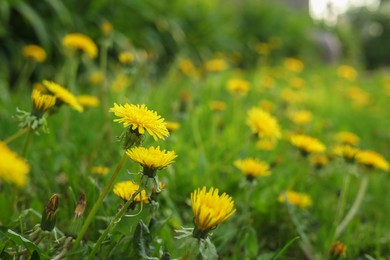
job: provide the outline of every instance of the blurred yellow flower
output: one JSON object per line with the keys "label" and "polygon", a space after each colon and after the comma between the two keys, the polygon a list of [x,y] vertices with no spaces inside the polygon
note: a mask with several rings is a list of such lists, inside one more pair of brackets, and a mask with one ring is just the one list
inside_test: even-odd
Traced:
{"label": "blurred yellow flower", "polygon": [[129,157],[129,158],[138,163],[145,168],[152,170],[159,170],[164,168],[173,163],[174,163],[174,160],[177,156],[174,151],[160,150],[160,146],[146,148],[138,146],[130,149],[125,152]]}
{"label": "blurred yellow flower", "polygon": [[346,65],[342,65],[337,68],[337,73],[339,77],[350,81],[354,81],[357,77],[358,74],[357,73],[356,69],[351,66]]}
{"label": "blurred yellow flower", "polygon": [[297,73],[302,71],[304,69],[304,65],[302,61],[296,58],[285,58],[283,62],[286,69],[291,70],[289,71],[295,72]]}
{"label": "blurred yellow flower", "polygon": [[289,104],[294,104],[301,103],[303,102],[305,97],[304,96],[302,92],[298,92],[288,88],[285,88],[281,90],[280,95],[281,99],[285,102]]}
{"label": "blurred yellow flower", "polygon": [[107,21],[104,21],[101,25],[101,30],[105,36],[106,35],[107,35],[112,31],[113,27],[111,23]]}
{"label": "blurred yellow flower", "polygon": [[40,63],[46,60],[47,55],[45,50],[41,47],[37,45],[26,45],[25,47],[24,45],[22,52],[24,57],[35,61]]}
{"label": "blurred yellow flower", "polygon": [[336,140],[338,143],[355,146],[359,145],[360,139],[356,134],[349,132],[345,131],[341,131],[337,133],[336,132],[335,138],[336,136]]}
{"label": "blurred yellow flower", "polygon": [[344,243],[337,241],[332,245],[331,252],[332,256],[339,260],[340,256],[345,257],[346,255],[347,247]]}
{"label": "blurred yellow flower", "polygon": [[120,75],[117,75],[112,84],[111,88],[114,92],[118,93],[120,92],[128,86],[131,85],[132,81],[128,76],[122,74],[118,74]]}
{"label": "blurred yellow flower", "polygon": [[290,143],[294,146],[298,148],[303,154],[314,153],[320,153],[325,151],[325,145],[315,138],[306,135],[300,134],[294,134],[290,139]]}
{"label": "blurred yellow flower", "polygon": [[289,83],[292,88],[300,90],[298,89],[300,89],[304,88],[306,83],[305,80],[299,77],[294,77],[290,79],[289,78]]}
{"label": "blurred yellow flower", "polygon": [[120,52],[118,56],[118,60],[119,60],[121,64],[129,64],[133,62],[134,58],[134,54],[131,52]]}
{"label": "blurred yellow flower", "polygon": [[273,112],[275,109],[275,104],[272,102],[268,100],[261,100],[259,103],[259,107],[265,111],[269,113]]}
{"label": "blurred yellow flower", "polygon": [[89,76],[88,80],[91,84],[96,85],[101,84],[104,80],[104,74],[100,71],[96,71],[92,73]]}
{"label": "blurred yellow flower", "polygon": [[254,178],[260,176],[271,176],[270,167],[267,163],[257,159],[251,158],[246,158],[248,159],[239,160],[235,160],[234,164],[242,173],[252,178]]}
{"label": "blurred yellow flower", "polygon": [[0,179],[7,182],[13,183],[20,187],[25,186],[27,181],[27,175],[30,171],[30,167],[27,162],[25,162],[23,158],[19,157],[18,155],[8,148],[6,144],[0,141]]}
{"label": "blurred yellow flower", "polygon": [[204,65],[206,71],[213,72],[220,72],[226,70],[228,67],[228,65],[225,59],[220,58],[216,58],[214,59],[208,60]]}
{"label": "blurred yellow flower", "polygon": [[67,48],[73,50],[79,50],[85,53],[90,57],[92,58],[96,58],[98,54],[98,49],[96,45],[91,38],[83,34],[79,33],[73,33],[65,35],[62,39],[62,44]]}
{"label": "blurred yellow flower", "polygon": [[329,161],[328,157],[324,154],[313,154],[310,159],[311,159],[311,164],[315,167],[319,169],[324,167],[324,166],[328,165]]}
{"label": "blurred yellow flower", "polygon": [[31,97],[33,106],[33,108],[41,112],[45,112],[46,111],[55,105],[56,101],[56,97],[50,95],[42,94],[39,90],[35,89],[33,89]]}
{"label": "blurred yellow flower", "polygon": [[359,151],[360,150],[348,144],[344,144],[342,145],[338,145],[332,148],[334,149],[331,150],[331,154],[345,159],[348,162],[353,162],[355,161],[355,157]]}
{"label": "blurred yellow flower", "polygon": [[379,169],[386,171],[389,171],[389,164],[385,158],[383,156],[376,152],[369,150],[362,150],[357,153],[355,157],[357,162],[360,164]]}
{"label": "blurred yellow flower", "polygon": [[359,106],[365,106],[369,104],[371,98],[369,93],[365,91],[360,88],[355,86],[356,87],[349,87],[346,91],[346,96],[355,104]]}
{"label": "blurred yellow flower", "polygon": [[179,61],[179,68],[181,72],[187,76],[192,77],[194,77],[198,76],[198,72],[192,61],[189,59],[183,59]]}
{"label": "blurred yellow flower", "polygon": [[98,97],[90,95],[79,95],[81,96],[77,96],[77,100],[81,106],[82,105],[84,108],[89,107],[95,107],[99,106],[100,102],[98,98]]}
{"label": "blurred yellow flower", "polygon": [[110,108],[110,112],[114,113],[116,117],[117,116],[121,118],[113,120],[116,122],[123,123],[124,128],[130,127],[133,131],[137,130],[139,134],[143,135],[145,133],[145,129],[155,140],[160,139],[165,139],[165,137],[169,136],[169,132],[166,127],[165,120],[154,111],[147,108],[145,104],[139,105],[130,104],[120,105],[114,103],[114,107]]}
{"label": "blurred yellow flower", "polygon": [[237,78],[232,78],[234,79],[230,79],[227,83],[227,88],[229,91],[231,93],[238,96],[246,96],[250,88],[250,83],[247,81]]}
{"label": "blurred yellow flower", "polygon": [[257,134],[260,138],[277,139],[281,137],[281,133],[279,125],[276,119],[267,112],[261,109],[256,107],[252,107],[248,112],[247,114],[247,118],[246,122],[247,124],[251,129],[253,133]]}
{"label": "blurred yellow flower", "polygon": [[66,89],[58,84],[50,81],[44,80],[43,83],[44,85],[49,91],[51,93],[57,98],[57,102],[59,100],[67,104],[74,109],[79,112],[83,112],[83,108],[79,103],[74,95]]}
{"label": "blurred yellow flower", "polygon": [[225,193],[219,196],[219,190],[212,187],[209,191],[206,191],[206,186],[201,189],[199,188],[192,193],[191,194],[191,202],[195,225],[196,225],[196,230],[200,230],[199,238],[203,238],[207,236],[207,232],[214,228],[218,225],[226,220],[234,214],[236,210],[234,207],[234,202],[230,196]]}
{"label": "blurred yellow flower", "polygon": [[260,149],[258,150],[270,151],[274,150],[274,149],[276,145],[276,141],[273,139],[267,139],[261,138],[257,141],[256,146],[256,148]]}
{"label": "blurred yellow flower", "polygon": [[286,191],[286,192],[280,195],[279,194],[278,201],[282,203],[288,202],[286,203],[297,206],[302,208],[306,208],[311,206],[312,205],[312,201],[310,197],[308,195],[301,193],[300,193],[293,191]]}
{"label": "blurred yellow flower", "polygon": [[94,174],[99,175],[103,175],[103,176],[108,174],[109,172],[109,168],[104,166],[95,166],[91,168],[91,173]]}
{"label": "blurred yellow flower", "polygon": [[174,131],[175,131],[180,128],[180,124],[177,122],[166,121],[165,124],[166,122],[166,126],[169,132],[172,133]]}
{"label": "blurred yellow flower", "polygon": [[226,105],[223,101],[215,100],[214,100],[209,103],[210,108],[214,111],[221,111],[225,110],[226,106]]}
{"label": "blurred yellow flower", "polygon": [[287,116],[294,124],[299,125],[305,125],[311,122],[312,120],[312,114],[310,111],[304,110],[300,110],[302,111],[293,111],[289,112]]}
{"label": "blurred yellow flower", "polygon": [[[122,182],[116,183],[113,190],[114,194],[126,202],[127,202],[134,193],[139,190],[139,185],[135,184],[131,181],[124,181]],[[134,201],[137,202],[141,202],[141,200],[145,203],[149,203],[149,199],[147,195],[145,190],[142,190],[141,193],[136,196],[135,195]]]}
{"label": "blurred yellow flower", "polygon": [[268,43],[260,42],[256,44],[255,47],[256,52],[260,54],[260,55],[267,56],[269,55],[271,49],[269,44]]}

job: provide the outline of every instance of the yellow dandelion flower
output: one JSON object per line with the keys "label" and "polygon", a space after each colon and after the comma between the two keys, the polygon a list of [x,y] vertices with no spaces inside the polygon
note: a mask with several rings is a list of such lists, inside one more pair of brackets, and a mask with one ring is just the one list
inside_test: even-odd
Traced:
{"label": "yellow dandelion flower", "polygon": [[385,158],[383,156],[376,152],[369,150],[362,150],[364,151],[359,151],[356,155],[356,161],[361,164],[366,166],[384,170],[385,171],[389,171],[389,164]]}
{"label": "yellow dandelion flower", "polygon": [[310,159],[311,159],[311,164],[318,169],[320,169],[327,165],[328,165],[329,161],[328,157],[324,154],[313,154]]}
{"label": "yellow dandelion flower", "polygon": [[[234,207],[234,202],[230,196],[225,193],[219,196],[219,190],[212,187],[209,191],[206,191],[206,186],[201,189],[199,188],[192,193],[191,194],[191,202],[196,228],[194,231],[194,236],[201,235],[197,238],[204,238],[207,236],[207,232],[226,220],[234,214],[236,210]],[[195,230],[201,231],[197,235]]]}
{"label": "yellow dandelion flower", "polygon": [[[128,201],[133,194],[139,189],[139,185],[135,184],[131,181],[125,181],[117,183],[116,183],[113,190],[114,194],[126,202],[127,201]],[[145,190],[142,190],[140,194],[137,195],[134,199],[135,202],[141,202],[141,198],[144,203],[148,203],[149,198],[148,198]]]}
{"label": "yellow dandelion flower", "polygon": [[217,100],[214,100],[210,102],[209,105],[211,109],[211,110],[216,111],[221,111],[225,110],[226,106],[225,102]]}
{"label": "yellow dandelion flower", "polygon": [[305,80],[299,77],[294,77],[289,80],[289,82],[290,86],[295,89],[300,89],[304,88],[306,83]]}
{"label": "yellow dandelion flower", "polygon": [[273,89],[276,84],[275,80],[274,78],[267,75],[262,79],[261,86],[267,89]]}
{"label": "yellow dandelion flower", "polygon": [[263,177],[264,176],[270,176],[271,174],[270,170],[270,166],[266,163],[260,160],[252,158],[246,158],[248,159],[240,160],[235,160],[234,164],[242,173],[250,177],[250,178],[254,178],[259,176]]}
{"label": "yellow dandelion flower", "polygon": [[83,107],[78,102],[76,97],[69,91],[63,87],[58,84],[57,83],[45,80],[46,81],[43,81],[44,86],[57,98],[57,102],[59,100],[67,104],[77,111],[81,112],[83,111]]}
{"label": "yellow dandelion flower", "polygon": [[104,21],[101,25],[101,30],[105,36],[106,35],[107,35],[112,31],[113,27],[111,23],[107,21]]}
{"label": "yellow dandelion flower", "polygon": [[16,184],[17,186],[22,187],[26,185],[27,179],[27,175],[30,171],[30,167],[24,160],[11,150],[7,146],[6,144],[0,141],[0,180]]}
{"label": "yellow dandelion flower", "polygon": [[302,92],[298,92],[288,88],[285,88],[281,90],[280,95],[281,98],[285,103],[290,104],[295,104],[302,103],[305,99],[305,97],[303,93]]}
{"label": "yellow dandelion flower", "polygon": [[109,173],[109,169],[108,167],[100,166],[95,166],[91,168],[91,173],[94,174],[99,175],[103,175],[103,176],[108,174]]}
{"label": "yellow dandelion flower", "polygon": [[100,102],[98,98],[98,97],[90,95],[79,95],[81,96],[77,96],[77,100],[81,106],[86,107],[95,107],[99,106]]}
{"label": "yellow dandelion flower", "polygon": [[41,47],[37,45],[26,45],[25,47],[24,45],[22,52],[24,57],[28,59],[31,59],[35,61],[40,63],[46,60],[47,55],[45,50]]}
{"label": "yellow dandelion flower", "polygon": [[345,257],[346,256],[347,246],[343,243],[339,241],[336,241],[332,246],[331,250],[331,254],[335,257],[338,258],[341,256]]}
{"label": "yellow dandelion flower", "polygon": [[131,78],[125,75],[121,74],[120,74],[116,76],[112,84],[111,88],[114,92],[118,93],[125,89],[126,87],[131,85],[132,83],[132,82]]}
{"label": "yellow dandelion flower", "polygon": [[114,122],[122,123],[125,128],[130,126],[133,131],[137,130],[139,134],[143,135],[145,133],[145,129],[155,140],[159,139],[165,139],[165,137],[169,136],[169,132],[167,129],[163,118],[154,111],[147,108],[145,104],[139,105],[127,104],[123,105],[125,106],[114,103],[114,107],[110,108],[110,112],[114,113],[117,116],[121,118],[117,119],[114,119]]}
{"label": "yellow dandelion flower", "polygon": [[129,157],[129,158],[143,166],[145,168],[152,170],[159,170],[164,168],[173,163],[174,163],[174,160],[177,156],[174,151],[160,150],[160,146],[146,148],[138,146],[133,148],[126,151],[126,153]]}
{"label": "yellow dandelion flower", "polygon": [[206,71],[213,72],[220,72],[226,70],[228,67],[228,65],[225,59],[220,58],[216,58],[214,59],[208,60],[204,65]]}
{"label": "yellow dandelion flower", "polygon": [[198,72],[192,61],[189,59],[182,59],[184,60],[180,60],[179,65],[178,65],[181,72],[187,76],[192,77],[196,77],[198,76]]}
{"label": "yellow dandelion flower", "polygon": [[271,151],[275,149],[276,143],[275,139],[266,139],[262,138],[258,140],[256,144],[256,148],[260,149],[258,150]]}
{"label": "yellow dandelion flower", "polygon": [[350,81],[354,81],[357,77],[358,74],[357,73],[356,69],[351,66],[346,65],[342,65],[337,68],[337,73],[339,77]]}
{"label": "yellow dandelion flower", "polygon": [[314,153],[320,153],[325,151],[325,145],[315,138],[306,135],[300,134],[294,134],[290,139],[290,143],[294,146],[298,148],[303,154]]}
{"label": "yellow dandelion flower", "polygon": [[306,125],[312,121],[312,114],[310,111],[304,110],[300,110],[302,111],[295,111],[289,112],[287,116],[294,124],[299,125]]}
{"label": "yellow dandelion flower", "polygon": [[39,111],[44,112],[51,108],[56,102],[56,97],[50,95],[42,94],[39,90],[35,89],[33,89],[31,97],[33,106],[34,108],[35,109]]}
{"label": "yellow dandelion flower", "polygon": [[39,91],[44,94],[46,94],[48,91],[46,87],[41,83],[34,83],[32,87],[34,89]]}
{"label": "yellow dandelion flower", "polygon": [[349,132],[345,131],[341,131],[341,132],[336,133],[335,138],[336,136],[336,140],[338,143],[355,146],[359,145],[360,139],[356,134]]}
{"label": "yellow dandelion flower", "polygon": [[286,203],[297,206],[302,208],[306,208],[311,206],[312,205],[312,201],[311,199],[308,195],[301,193],[300,193],[293,191],[286,191],[286,192],[280,195],[279,194],[278,201],[282,203]]}
{"label": "yellow dandelion flower", "polygon": [[95,85],[99,85],[99,84],[103,83],[104,79],[104,74],[100,71],[96,71],[92,73],[89,76],[88,80],[91,84]]}
{"label": "yellow dandelion flower", "polygon": [[180,124],[176,122],[166,121],[165,123],[167,128],[170,133],[173,133],[171,132],[175,131],[180,128]]}
{"label": "yellow dandelion flower", "polygon": [[98,54],[98,49],[96,45],[91,38],[83,34],[79,33],[70,33],[72,34],[68,34],[62,38],[62,44],[67,48],[73,50],[79,50],[85,53],[90,57],[92,58],[96,58]]}
{"label": "yellow dandelion flower", "polygon": [[238,96],[246,96],[250,88],[250,83],[247,81],[241,79],[235,78],[231,79],[227,82],[227,88],[229,91],[231,93]]}
{"label": "yellow dandelion flower", "polygon": [[358,87],[354,86],[353,87],[349,87],[346,91],[346,96],[356,105],[362,107],[367,105],[370,103],[371,97],[369,93]]}
{"label": "yellow dandelion flower", "polygon": [[268,113],[265,111],[259,108],[253,107],[248,111],[247,116],[247,121],[246,119],[247,124],[251,129],[253,133],[257,134],[260,138],[277,139],[281,137],[281,131],[278,123],[276,119]]}
{"label": "yellow dandelion flower", "polygon": [[269,54],[271,50],[270,45],[267,43],[260,42],[256,44],[255,47],[256,52],[260,54],[261,55],[265,56],[269,55]]}
{"label": "yellow dandelion flower", "polygon": [[355,157],[359,151],[359,149],[347,144],[343,145],[338,145],[332,148],[334,149],[331,150],[331,154],[336,156],[344,158],[347,162],[353,162],[355,161]]}
{"label": "yellow dandelion flower", "polygon": [[131,52],[120,52],[118,56],[118,60],[119,60],[121,64],[129,64],[133,62],[134,58],[134,54]]}
{"label": "yellow dandelion flower", "polygon": [[283,63],[284,63],[285,68],[286,68],[291,71],[296,73],[300,72],[304,69],[304,65],[302,61],[296,58],[286,58]]}
{"label": "yellow dandelion flower", "polygon": [[259,103],[259,107],[265,111],[269,113],[273,112],[275,109],[275,104],[272,102],[268,100],[261,100]]}

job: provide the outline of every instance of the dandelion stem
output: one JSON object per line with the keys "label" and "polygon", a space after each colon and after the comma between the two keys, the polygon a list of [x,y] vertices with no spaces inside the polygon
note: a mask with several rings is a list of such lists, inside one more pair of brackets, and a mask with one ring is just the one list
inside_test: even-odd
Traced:
{"label": "dandelion stem", "polygon": [[32,133],[32,129],[30,128],[28,128],[28,131],[26,140],[23,147],[22,154],[20,154],[24,157],[25,157],[29,143],[30,143]]}
{"label": "dandelion stem", "polygon": [[141,192],[142,188],[141,186],[137,191],[133,193],[129,199],[123,206],[119,212],[113,218],[108,226],[99,238],[97,242],[95,244],[91,252],[88,257],[88,259],[94,259],[94,257],[101,244],[110,231],[118,224],[123,216],[126,212],[129,207],[134,200],[137,195]]}
{"label": "dandelion stem", "polygon": [[98,199],[93,206],[80,231],[73,246],[73,251],[77,249],[83,237],[92,221],[93,218],[97,212],[104,199],[110,190],[116,177],[120,171],[124,163],[127,156],[126,153],[124,153],[114,172],[109,181],[104,188]]}
{"label": "dandelion stem", "polygon": [[29,128],[23,128],[21,129],[17,132],[3,141],[6,144],[8,144],[12,142],[16,139],[23,135],[24,134],[29,131]]}
{"label": "dandelion stem", "polygon": [[353,204],[346,216],[336,229],[335,238],[336,239],[340,236],[349,223],[354,217],[358,211],[359,208],[364,197],[368,184],[368,177],[363,175],[362,180],[357,195]]}

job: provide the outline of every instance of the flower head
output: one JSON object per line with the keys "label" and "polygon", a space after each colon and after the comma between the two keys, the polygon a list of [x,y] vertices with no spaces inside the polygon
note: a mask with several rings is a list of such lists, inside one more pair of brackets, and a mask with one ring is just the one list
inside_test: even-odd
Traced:
{"label": "flower head", "polygon": [[55,82],[44,80],[43,83],[46,88],[57,98],[57,102],[59,100],[67,104],[79,112],[83,112],[83,108],[78,102],[76,97],[69,91]]}
{"label": "flower head", "polygon": [[380,154],[370,150],[362,150],[364,151],[359,151],[356,155],[356,161],[360,164],[379,169],[386,171],[389,171],[389,164],[385,158],[381,155]]}
{"label": "flower head", "polygon": [[129,63],[133,62],[134,58],[134,54],[131,52],[121,52],[118,56],[118,58],[121,64],[131,64]]}
{"label": "flower head", "polygon": [[324,154],[313,154],[311,158],[311,164],[318,169],[320,169],[327,165],[329,162],[329,161],[328,157]]}
{"label": "flower head", "polygon": [[[128,201],[133,194],[139,189],[139,185],[135,184],[131,181],[122,181],[124,182],[120,182],[115,185],[113,190],[114,194],[126,202],[127,201]],[[135,202],[141,202],[142,197],[142,201],[148,203],[148,198],[145,190],[142,190],[140,194],[137,195],[134,199]]]}
{"label": "flower head", "polygon": [[360,140],[358,136],[355,134],[350,132],[344,131],[343,131],[336,133],[336,137],[335,135],[337,141],[342,144],[354,146],[358,145]]}
{"label": "flower head", "polygon": [[30,170],[30,166],[20,157],[15,153],[8,148],[6,144],[0,141],[0,179],[8,182],[13,183],[20,187],[26,186],[27,179],[27,175]]}
{"label": "flower head", "polygon": [[71,33],[63,37],[62,42],[62,43],[66,48],[74,50],[80,50],[86,53],[89,57],[93,58],[97,58],[98,50],[96,45],[91,38],[83,34],[79,33]]}
{"label": "flower head", "polygon": [[212,100],[214,101],[210,101],[209,105],[211,109],[211,110],[216,111],[221,111],[225,110],[226,106],[226,104],[222,101],[216,100]]}
{"label": "flower head", "polygon": [[91,173],[95,174],[96,175],[103,175],[103,176],[108,174],[109,170],[109,168],[108,167],[100,166],[95,166],[91,168]]}
{"label": "flower head", "polygon": [[268,164],[262,161],[256,159],[250,158],[246,158],[248,159],[240,160],[235,160],[234,165],[239,169],[246,175],[252,178],[260,176],[268,176],[272,173],[270,173],[270,168]]}
{"label": "flower head", "polygon": [[301,134],[294,134],[290,139],[290,143],[294,146],[298,148],[301,152],[305,154],[310,153],[320,153],[325,151],[325,145],[315,138]]}
{"label": "flower head", "polygon": [[351,66],[346,65],[342,65],[337,68],[337,73],[339,77],[350,81],[354,81],[357,77],[358,74],[357,73],[356,69]]}
{"label": "flower head", "polygon": [[266,151],[270,151],[274,150],[277,143],[274,139],[268,139],[260,138],[256,143],[256,148],[260,150]]}
{"label": "flower head", "polygon": [[297,73],[302,71],[304,67],[304,65],[302,61],[296,58],[286,58],[284,61],[284,66],[289,70]]}
{"label": "flower head", "polygon": [[189,59],[182,59],[184,60],[180,60],[179,64],[179,68],[184,75],[191,77],[196,77],[198,76],[198,72],[192,61]]}
{"label": "flower head", "polygon": [[279,125],[276,119],[267,112],[259,108],[253,107],[248,111],[247,118],[247,125],[249,125],[252,130],[252,132],[256,134],[261,138],[276,139],[281,137],[281,133]]}
{"label": "flower head", "polygon": [[206,71],[213,72],[218,72],[226,70],[228,66],[227,62],[224,59],[220,58],[216,58],[214,59],[208,60],[204,65]]}
{"label": "flower head", "polygon": [[236,210],[234,207],[234,202],[230,196],[225,193],[219,196],[219,190],[212,188],[208,191],[206,191],[206,186],[201,189],[199,188],[192,193],[191,194],[191,201],[192,209],[194,216],[194,221],[196,226],[196,230],[200,231],[201,238],[207,237],[207,232],[226,220],[234,214]]}
{"label": "flower head", "polygon": [[303,111],[298,111],[290,112],[288,115],[288,117],[294,124],[299,125],[305,125],[311,122],[312,120],[312,114],[310,111],[302,110]]}
{"label": "flower head", "polygon": [[165,124],[166,122],[166,126],[169,132],[172,133],[174,131],[175,131],[180,128],[180,124],[178,122],[166,121]]}
{"label": "flower head", "polygon": [[280,195],[279,194],[278,200],[279,202],[284,203],[286,202],[292,205],[298,206],[299,207],[304,208],[308,207],[312,205],[312,201],[310,197],[308,195],[301,193],[300,193],[293,191],[286,191],[286,192]]}
{"label": "flower head", "polygon": [[42,94],[42,92],[36,89],[33,89],[31,97],[33,106],[34,109],[40,111],[40,112],[44,112],[51,108],[51,107],[55,105],[56,101],[56,97],[54,96],[49,95],[45,94]]}
{"label": "flower head", "polygon": [[336,258],[339,258],[341,256],[345,257],[346,256],[347,246],[343,243],[339,241],[336,241],[332,246],[331,250],[331,254]]}
{"label": "flower head", "polygon": [[104,74],[100,71],[96,71],[90,74],[88,79],[89,83],[90,83],[94,85],[96,85],[101,84],[104,80]]}
{"label": "flower head", "polygon": [[230,79],[227,83],[227,89],[233,94],[235,94],[239,96],[246,96],[250,88],[250,83],[244,80],[237,78],[232,78],[234,79]]}
{"label": "flower head", "polygon": [[332,154],[333,155],[344,158],[347,162],[353,162],[355,161],[355,157],[358,153],[359,151],[360,150],[350,145],[338,145],[334,147],[333,148],[331,152]]}
{"label": "flower head", "polygon": [[114,122],[122,123],[125,128],[130,126],[133,131],[137,130],[139,134],[143,135],[145,133],[145,129],[156,141],[159,137],[161,139],[165,139],[165,137],[170,136],[163,118],[154,111],[147,108],[145,104],[139,105],[127,104],[123,105],[125,106],[114,103],[114,107],[110,108],[110,112],[112,112],[117,116],[121,118],[117,119],[114,119]]}
{"label": "flower head", "polygon": [[25,58],[31,59],[35,61],[40,63],[46,60],[47,55],[45,50],[41,47],[37,45],[28,45],[24,46],[22,51]]}
{"label": "flower head", "polygon": [[99,99],[95,96],[89,95],[79,95],[81,96],[77,96],[77,100],[81,106],[86,107],[95,107],[99,106],[100,103]]}
{"label": "flower head", "polygon": [[163,150],[161,151],[159,146],[157,147],[151,147],[147,148],[141,147],[135,147],[126,151],[126,153],[131,159],[139,164],[144,167],[144,174],[147,173],[162,169],[166,167],[174,162],[174,160],[177,156],[174,151],[169,151]]}

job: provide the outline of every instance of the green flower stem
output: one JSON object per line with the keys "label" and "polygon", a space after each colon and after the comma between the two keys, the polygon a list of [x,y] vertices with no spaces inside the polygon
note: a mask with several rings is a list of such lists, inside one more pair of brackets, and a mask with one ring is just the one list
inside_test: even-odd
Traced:
{"label": "green flower stem", "polygon": [[73,245],[73,251],[75,251],[78,247],[83,237],[92,221],[92,220],[96,214],[104,199],[110,190],[116,177],[120,171],[127,157],[126,153],[124,153],[114,172],[109,181],[104,188],[103,191],[96,202],[95,203],[82,227]]}
{"label": "green flower stem", "polygon": [[27,138],[26,139],[23,147],[22,154],[21,153],[22,157],[25,157],[27,150],[29,144],[31,139],[32,133],[32,129],[30,128],[28,128]]}
{"label": "green flower stem", "polygon": [[366,176],[362,176],[362,178],[360,186],[357,195],[353,204],[349,211],[341,223],[337,226],[335,235],[335,239],[337,239],[357,213],[365,194],[368,184],[368,177]]}
{"label": "green flower stem", "polygon": [[123,216],[126,212],[129,207],[134,201],[135,197],[141,192],[142,188],[141,186],[137,191],[133,193],[129,199],[123,206],[119,212],[113,218],[108,226],[99,238],[97,242],[95,244],[91,252],[88,257],[88,259],[94,259],[97,251],[100,247],[101,244],[110,231],[118,224]]}
{"label": "green flower stem", "polygon": [[104,76],[103,84],[101,90],[101,101],[103,113],[104,125],[104,129],[107,141],[108,140],[110,140],[108,144],[110,148],[112,144],[111,130],[109,122],[108,105],[108,92],[107,71],[107,55],[109,44],[104,40],[101,46],[101,50],[100,53],[101,57],[100,62],[100,69]]}
{"label": "green flower stem", "polygon": [[79,65],[79,58],[77,57],[73,58],[72,56],[72,60],[69,71],[68,85],[68,89],[72,92],[74,91],[76,79],[77,77],[77,73]]}
{"label": "green flower stem", "polygon": [[[24,64],[24,65],[22,69],[16,85],[18,89],[23,87],[23,86],[27,84],[28,80],[32,73],[36,65],[36,63],[29,60]],[[27,87],[24,88],[27,89]]]}
{"label": "green flower stem", "polygon": [[29,128],[23,128],[21,129],[17,132],[3,141],[6,144],[8,144],[12,142],[16,139],[18,138],[29,131]]}

